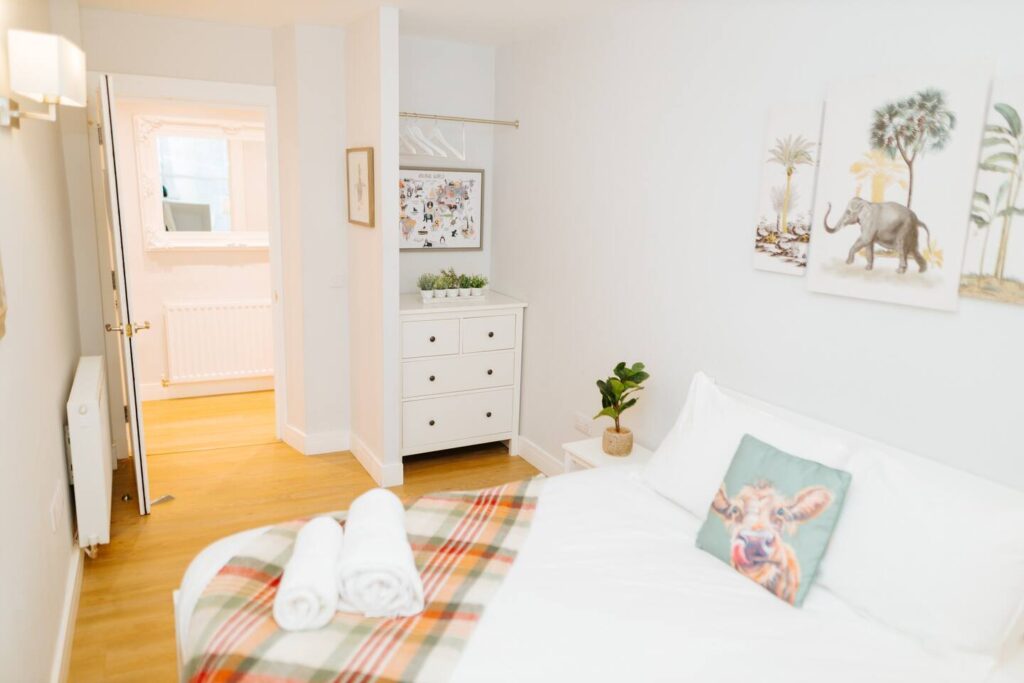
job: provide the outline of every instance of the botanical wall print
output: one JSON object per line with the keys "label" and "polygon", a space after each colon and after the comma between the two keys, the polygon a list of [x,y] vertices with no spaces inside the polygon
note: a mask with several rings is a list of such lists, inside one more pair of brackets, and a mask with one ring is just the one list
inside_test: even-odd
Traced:
{"label": "botanical wall print", "polygon": [[347,188],[348,222],[369,227],[374,227],[374,200],[373,147],[349,148],[346,153],[347,173]]}
{"label": "botanical wall print", "polygon": [[963,265],[960,288],[961,293],[966,296],[1020,304],[1024,304],[1024,197],[1020,194],[1024,179],[1024,127],[1021,122],[1024,111],[1024,76],[1012,79],[996,81],[984,137]]}
{"label": "botanical wall print", "polygon": [[956,309],[965,235],[989,86],[989,75],[975,68],[905,76],[890,76],[840,84],[830,89],[822,142],[819,183],[812,234],[808,287],[815,291],[948,310]]}
{"label": "botanical wall print", "polygon": [[774,107],[769,115],[759,200],[758,217],[755,233],[753,264],[755,268],[793,275],[803,275],[806,269],[808,247],[810,238],[819,144],[822,120],[822,107],[820,103],[804,104]]}
{"label": "botanical wall print", "polygon": [[400,174],[400,245],[402,249],[481,249],[483,193],[483,170],[470,170],[402,167]]}

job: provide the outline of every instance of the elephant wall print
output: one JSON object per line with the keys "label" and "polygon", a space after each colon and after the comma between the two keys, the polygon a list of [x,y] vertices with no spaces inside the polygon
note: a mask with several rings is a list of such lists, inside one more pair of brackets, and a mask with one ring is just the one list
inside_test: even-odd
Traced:
{"label": "elephant wall print", "polygon": [[912,257],[921,273],[926,272],[928,263],[919,248],[919,230],[923,229],[929,235],[928,228],[910,208],[896,202],[875,202],[855,197],[849,201],[840,219],[834,226],[830,226],[828,221],[831,205],[826,209],[823,225],[827,233],[835,233],[845,226],[856,224],[860,226],[859,234],[848,251],[846,265],[853,265],[856,255],[863,253],[866,260],[865,270],[872,270],[874,266],[876,245],[886,249],[899,259],[897,274],[907,272],[908,258]]}
{"label": "elephant wall print", "polygon": [[808,266],[808,286],[812,291],[946,310],[957,308],[960,272],[978,154],[988,99],[990,74],[982,69],[964,67],[836,83],[829,88],[821,146],[820,170]]}
{"label": "elephant wall print", "polygon": [[758,211],[754,235],[753,265],[757,269],[798,276],[805,275],[810,238],[823,109],[820,101],[810,102],[794,102],[773,107],[769,112],[765,142],[761,152],[761,178]]}

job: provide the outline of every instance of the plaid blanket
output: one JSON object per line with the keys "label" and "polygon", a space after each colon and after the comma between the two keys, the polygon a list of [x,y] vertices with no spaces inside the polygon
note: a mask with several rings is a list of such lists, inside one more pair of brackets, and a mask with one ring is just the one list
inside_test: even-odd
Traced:
{"label": "plaid blanket", "polygon": [[[485,607],[501,583],[526,538],[543,480],[535,479],[473,492],[455,492],[423,496],[407,508],[407,530],[425,589],[425,611],[408,618],[370,618],[339,612],[328,626],[316,631],[290,632],[278,629],[271,613],[275,594],[297,533],[304,519],[273,526],[227,563],[205,589],[191,617],[186,647],[188,681],[197,682],[249,680],[267,683],[327,682],[354,683],[449,680],[461,653]],[[344,512],[333,515],[343,524]]]}

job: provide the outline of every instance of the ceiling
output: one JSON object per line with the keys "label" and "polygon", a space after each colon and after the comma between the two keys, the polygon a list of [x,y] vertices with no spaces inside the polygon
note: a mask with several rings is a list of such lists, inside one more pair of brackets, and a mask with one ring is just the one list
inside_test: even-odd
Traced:
{"label": "ceiling", "polygon": [[81,0],[82,6],[161,16],[222,22],[272,28],[293,23],[344,25],[375,7],[385,4],[401,8],[401,32],[492,45],[513,42],[549,27],[569,23],[574,19],[617,4],[616,0],[395,0],[391,2],[376,0]]}

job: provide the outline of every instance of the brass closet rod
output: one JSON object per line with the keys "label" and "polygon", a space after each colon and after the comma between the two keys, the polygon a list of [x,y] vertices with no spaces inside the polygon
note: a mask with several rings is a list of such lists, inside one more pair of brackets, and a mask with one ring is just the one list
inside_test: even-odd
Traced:
{"label": "brass closet rod", "polygon": [[519,120],[498,120],[478,118],[453,116],[407,112],[400,112],[400,118],[414,118],[434,120],[452,121],[470,123],[508,126],[519,128],[520,124]]}

